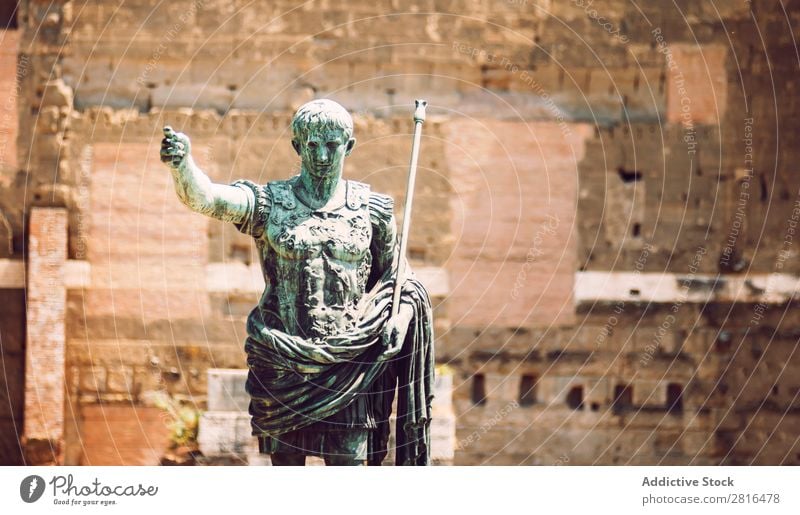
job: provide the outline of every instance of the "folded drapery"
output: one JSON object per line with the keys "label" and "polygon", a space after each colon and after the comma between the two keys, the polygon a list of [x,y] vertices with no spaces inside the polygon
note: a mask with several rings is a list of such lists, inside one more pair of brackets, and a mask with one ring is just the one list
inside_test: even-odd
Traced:
{"label": "folded drapery", "polygon": [[380,464],[386,455],[389,437],[389,416],[397,387],[396,465],[428,465],[430,458],[430,422],[433,393],[434,365],[432,311],[428,294],[418,280],[411,278],[404,283],[400,302],[411,305],[414,314],[404,342],[398,351],[389,352],[382,342],[382,331],[390,316],[393,285],[392,270],[388,271],[361,303],[361,316],[357,327],[346,333],[311,339],[294,336],[267,326],[270,316],[258,305],[248,317],[246,345],[249,370],[246,388],[251,397],[250,410],[253,434],[259,436],[275,436],[308,426],[343,409],[361,395],[371,395],[378,427],[372,434],[369,446],[369,464]]}

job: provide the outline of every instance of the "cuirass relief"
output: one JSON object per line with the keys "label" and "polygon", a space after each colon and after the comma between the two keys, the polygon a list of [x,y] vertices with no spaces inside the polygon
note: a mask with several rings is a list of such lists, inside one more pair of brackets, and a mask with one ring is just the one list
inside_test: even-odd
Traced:
{"label": "cuirass relief", "polygon": [[271,200],[271,209],[266,230],[267,239],[275,265],[273,269],[276,277],[270,279],[275,287],[279,305],[278,312],[288,333],[308,337],[321,337],[353,329],[357,321],[357,307],[364,293],[371,266],[370,244],[372,233],[368,206],[369,190],[367,185],[348,181],[346,201],[343,205],[327,210],[312,210],[293,195],[291,180],[268,184]]}

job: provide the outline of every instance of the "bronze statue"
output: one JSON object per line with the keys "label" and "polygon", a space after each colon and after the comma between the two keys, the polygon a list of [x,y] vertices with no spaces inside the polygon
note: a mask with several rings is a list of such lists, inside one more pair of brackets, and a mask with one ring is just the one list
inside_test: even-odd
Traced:
{"label": "bronze statue", "polygon": [[[430,460],[430,418],[433,383],[433,344],[431,306],[426,291],[410,272],[398,247],[392,197],[372,192],[367,184],[342,179],[343,163],[355,146],[352,117],[340,104],[323,98],[303,105],[292,120],[293,146],[302,161],[299,175],[261,185],[242,179],[230,185],[214,184],[192,160],[189,137],[165,126],[160,159],[171,168],[178,198],[193,211],[235,224],[240,231],[253,237],[258,249],[266,286],[260,301],[248,316],[246,349],[249,371],[247,383],[253,432],[258,437],[261,453],[270,454],[273,465],[303,465],[307,456],[320,456],[330,465],[380,465],[387,453],[391,409],[397,388],[396,464],[427,465]],[[412,162],[414,170],[424,106],[421,117],[415,113],[417,124]],[[395,278],[401,276],[397,290],[399,302],[393,302]],[[413,173],[409,180],[413,194]]]}

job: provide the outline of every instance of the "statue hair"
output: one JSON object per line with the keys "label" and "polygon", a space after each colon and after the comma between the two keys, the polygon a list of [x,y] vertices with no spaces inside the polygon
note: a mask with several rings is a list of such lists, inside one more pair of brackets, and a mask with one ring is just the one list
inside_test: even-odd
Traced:
{"label": "statue hair", "polygon": [[344,107],[334,101],[327,99],[318,99],[309,102],[301,106],[297,111],[292,121],[292,129],[294,139],[301,140],[308,135],[311,130],[338,129],[344,131],[346,140],[351,138],[353,134],[353,121],[351,116]]}

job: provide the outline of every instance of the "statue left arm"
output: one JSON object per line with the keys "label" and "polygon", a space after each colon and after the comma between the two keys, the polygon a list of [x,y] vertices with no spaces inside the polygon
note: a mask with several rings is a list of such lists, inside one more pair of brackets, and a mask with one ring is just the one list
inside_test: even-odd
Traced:
{"label": "statue left arm", "polygon": [[372,268],[367,289],[376,284],[393,265],[395,254],[398,250],[396,237],[397,231],[396,223],[393,212],[394,203],[391,197],[376,193],[371,193],[369,199],[369,209],[372,228],[372,239],[370,249],[372,256]]}
{"label": "statue left arm", "polygon": [[[372,287],[375,283],[383,278],[387,271],[391,269],[395,261],[398,248],[396,236],[397,232],[393,209],[394,204],[392,198],[386,195],[371,193],[369,200],[370,216],[373,232],[370,250],[372,254],[372,268],[368,284],[368,288]],[[413,308],[407,304],[401,304],[398,315],[388,321],[383,331],[383,342],[389,349],[397,349],[403,345],[408,328],[413,316]]]}

